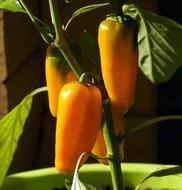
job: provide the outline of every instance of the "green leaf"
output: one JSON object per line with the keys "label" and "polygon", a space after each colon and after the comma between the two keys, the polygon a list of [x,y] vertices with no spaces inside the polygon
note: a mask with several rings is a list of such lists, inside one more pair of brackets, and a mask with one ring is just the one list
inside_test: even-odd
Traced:
{"label": "green leaf", "polygon": [[85,186],[87,190],[98,190],[92,185],[84,183],[84,187]]}
{"label": "green leaf", "polygon": [[82,67],[83,61],[83,57],[81,48],[79,44],[75,41],[70,41],[69,44],[69,46],[73,54],[77,60],[80,66]]}
{"label": "green leaf", "polygon": [[[135,190],[139,190],[141,187],[142,186],[143,186],[146,181],[150,179],[155,177],[156,181],[158,178],[161,182],[162,179],[165,183],[166,180],[171,180],[171,187],[169,188],[173,189],[172,186],[172,180],[179,181],[181,181],[182,179],[182,166],[174,166],[170,167],[166,166],[162,166],[164,167],[158,169],[158,170],[153,172],[146,177],[139,183],[135,189]],[[173,177],[170,179],[166,177],[168,177],[171,176]],[[157,185],[155,182],[154,183]]]}
{"label": "green leaf", "polygon": [[2,184],[2,182],[10,165],[13,158],[14,153],[17,147],[18,141],[23,131],[23,128],[30,111],[32,103],[32,96],[29,95],[24,98],[20,104],[9,113],[1,120],[0,121],[0,153],[1,151],[0,158],[0,184]]}
{"label": "green leaf", "polygon": [[[74,173],[72,185],[69,181],[66,181],[66,185],[68,189],[73,190],[95,190],[97,189],[93,186],[92,185],[81,182],[79,178],[79,174],[78,176],[81,161],[85,156],[89,156],[89,153],[85,152],[81,154],[77,162],[76,167]],[[71,188],[70,186],[71,184]]]}
{"label": "green leaf", "polygon": [[[71,190],[72,182],[70,180],[66,179],[65,181],[65,185],[68,190]],[[86,188],[86,190],[97,190],[94,186],[89,184],[83,183]]]}
{"label": "green leaf", "polygon": [[77,178],[76,185],[74,188],[72,185],[71,190],[97,190],[95,187],[89,184],[83,183],[78,179]]}
{"label": "green leaf", "polygon": [[65,180],[65,185],[68,190],[71,190],[72,182],[70,180],[66,179]]}
{"label": "green leaf", "polygon": [[37,30],[43,39],[47,44],[51,44],[49,43],[53,42],[54,38],[54,30],[45,23],[39,19],[37,17],[33,16],[34,17],[34,21],[33,22]]}
{"label": "green leaf", "polygon": [[84,30],[81,37],[80,44],[81,50],[90,57],[94,64],[94,68],[97,68],[98,71],[101,72],[100,64],[100,60],[99,49],[98,45],[96,41],[88,32]]}
{"label": "green leaf", "polygon": [[168,81],[172,77],[176,71],[182,64],[182,50],[181,46],[182,42],[182,26],[174,21],[165,17],[140,9],[134,5],[125,5],[123,8],[125,14],[129,15],[137,21],[139,27],[138,36],[139,58],[139,67],[150,81],[154,83],[159,83]]}
{"label": "green leaf", "polygon": [[102,6],[107,6],[110,4],[108,3],[101,3],[99,4],[93,4],[82,7],[78,9],[73,13],[71,17],[68,21],[65,27],[65,31],[66,30],[73,19],[82,14],[96,9],[99,8],[104,7]]}
{"label": "green leaf", "polygon": [[37,89],[32,92],[23,99],[13,110],[3,117],[0,121],[0,187],[7,172],[13,158],[16,149],[18,144],[19,139],[23,131],[24,125],[26,121],[30,111],[32,104],[33,97],[34,95],[43,91],[47,90],[47,88],[44,87]]}
{"label": "green leaf", "polygon": [[6,11],[17,12],[25,12],[25,11],[22,7],[18,0],[0,0],[0,10]]}

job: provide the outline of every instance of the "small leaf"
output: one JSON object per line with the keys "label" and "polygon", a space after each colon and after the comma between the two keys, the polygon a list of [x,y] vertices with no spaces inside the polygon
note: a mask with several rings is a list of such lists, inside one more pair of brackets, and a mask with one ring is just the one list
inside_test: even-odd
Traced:
{"label": "small leaf", "polygon": [[71,41],[69,44],[69,46],[73,54],[77,60],[80,66],[82,67],[83,61],[83,57],[81,48],[79,44],[75,41]]}
{"label": "small leaf", "polygon": [[99,63],[100,58],[99,53],[99,48],[97,43],[95,39],[85,30],[84,30],[81,37],[80,45],[83,51],[89,55],[98,65]]}
{"label": "small leaf", "polygon": [[67,23],[65,27],[65,29],[67,29],[72,20],[78,16],[84,13],[94,10],[98,8],[102,8],[101,7],[109,5],[109,3],[101,3],[99,4],[93,4],[82,7],[78,9],[73,13],[71,17]]}
{"label": "small leaf", "polygon": [[163,178],[172,175],[170,176],[174,176],[178,178],[179,178],[180,182],[182,179],[182,166],[174,166],[170,167],[172,166],[166,168],[166,166],[162,167],[164,168],[157,169],[159,170],[153,172],[146,177],[139,183],[135,189],[135,190],[139,190],[140,186],[145,182],[151,178],[154,177],[158,178],[161,177],[159,178],[163,177]]}
{"label": "small leaf", "polygon": [[139,59],[139,67],[150,81],[154,83],[158,83],[165,82],[171,78],[174,74],[178,68],[182,66],[182,50],[181,46],[182,42],[182,26],[174,21],[165,17],[140,9],[134,5],[126,5],[122,8],[124,9],[124,13],[130,16],[136,20],[138,24],[139,28],[138,35]]}
{"label": "small leaf", "polygon": [[[97,190],[94,186],[89,184],[83,183],[86,189],[83,190]],[[65,180],[65,185],[68,190],[71,190],[72,183],[68,180]]]}
{"label": "small leaf", "polygon": [[46,86],[41,88],[37,89],[32,92],[23,99],[13,110],[3,117],[0,121],[0,187],[7,172],[13,158],[16,149],[18,144],[19,139],[23,131],[24,126],[30,111],[32,104],[33,97],[34,95],[43,91],[47,90]]}
{"label": "small leaf", "polygon": [[68,190],[71,190],[72,182],[70,180],[66,179],[65,180],[65,185]]}
{"label": "small leaf", "polygon": [[[80,164],[82,160],[84,157],[89,155],[89,153],[85,152],[81,154],[77,162],[77,164],[74,172],[73,181],[71,186],[71,190],[95,190],[97,189],[93,186],[89,184],[82,183],[80,180],[78,175],[79,171]],[[68,190],[70,187],[68,181],[67,184]]]}
{"label": "small leaf", "polygon": [[80,46],[82,51],[90,57],[94,64],[94,68],[97,68],[98,71],[101,72],[100,65],[100,61],[99,48],[97,43],[95,39],[85,30],[84,30],[81,37]]}
{"label": "small leaf", "polygon": [[98,190],[92,185],[88,184],[84,183],[84,184],[87,189],[88,190]]}
{"label": "small leaf", "polygon": [[[74,190],[93,190],[97,190],[94,186],[89,184],[83,183],[78,179],[77,184],[77,186],[75,186]],[[74,189],[71,189],[70,185],[68,182],[66,186],[68,190],[72,190]]]}
{"label": "small leaf", "polygon": [[50,27],[45,23],[36,17],[34,16],[33,15],[34,19],[34,24],[37,30],[42,37],[44,41],[48,44],[49,44],[53,41],[54,37],[54,32],[52,28]]}
{"label": "small leaf", "polygon": [[22,7],[18,0],[0,0],[0,10],[6,11],[17,12],[25,12],[25,11]]}

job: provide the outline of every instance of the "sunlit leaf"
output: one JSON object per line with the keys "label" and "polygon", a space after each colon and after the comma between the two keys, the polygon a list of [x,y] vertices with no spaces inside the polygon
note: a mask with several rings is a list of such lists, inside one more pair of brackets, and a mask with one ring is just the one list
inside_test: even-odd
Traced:
{"label": "sunlit leaf", "polygon": [[0,10],[6,11],[17,12],[25,12],[25,11],[22,7],[18,0],[0,0]]}
{"label": "sunlit leaf", "polygon": [[[172,176],[174,181],[175,178],[177,182],[178,181],[181,181],[182,179],[182,166],[174,166],[166,167],[168,166],[163,166],[163,167],[158,169],[158,170],[153,172],[146,177],[139,183],[135,189],[135,190],[139,190],[144,183],[148,180],[150,180],[150,179],[155,177],[155,179],[163,180],[162,179],[165,181],[165,180],[169,180],[170,179],[166,177]],[[171,188],[172,186],[172,180],[171,182]],[[172,187],[171,189],[173,189]]]}
{"label": "sunlit leaf", "polygon": [[14,153],[17,147],[18,140],[21,135],[23,131],[23,128],[30,111],[32,103],[32,96],[28,95],[30,96],[25,97],[22,102],[2,119],[0,121],[0,172],[0,184],[1,184],[4,178],[13,158]]}
{"label": "sunlit leaf", "polygon": [[[66,185],[68,189],[73,190],[95,190],[97,189],[93,186],[89,184],[86,184],[82,182],[81,181],[79,178],[79,169],[81,161],[84,157],[89,155],[89,154],[85,152],[81,154],[77,162],[77,163],[74,173],[72,185],[71,183],[67,181],[67,185]],[[70,187],[71,184],[71,189]]]}
{"label": "sunlit leaf", "polygon": [[150,81],[154,83],[159,83],[164,82],[170,79],[174,74],[178,68],[182,66],[182,50],[181,46],[182,42],[182,26],[174,21],[165,17],[149,12],[139,8],[134,5],[125,5],[123,8],[125,14],[129,15],[137,21],[139,28],[138,36],[139,58],[139,67]]}
{"label": "sunlit leaf", "polygon": [[43,91],[48,90],[44,87],[35,90],[25,97],[13,110],[3,117],[0,121],[0,187],[7,172],[12,160],[18,144],[19,139],[23,131],[25,123],[29,114],[32,104],[33,97],[34,95]]}

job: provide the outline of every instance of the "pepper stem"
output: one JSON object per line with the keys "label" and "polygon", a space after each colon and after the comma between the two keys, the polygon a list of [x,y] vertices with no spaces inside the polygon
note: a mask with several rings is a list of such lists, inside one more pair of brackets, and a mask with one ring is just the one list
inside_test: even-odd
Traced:
{"label": "pepper stem", "polygon": [[111,5],[111,14],[116,16],[120,16],[122,19],[124,17],[123,10],[122,11],[122,6],[125,4],[127,0],[109,0]]}

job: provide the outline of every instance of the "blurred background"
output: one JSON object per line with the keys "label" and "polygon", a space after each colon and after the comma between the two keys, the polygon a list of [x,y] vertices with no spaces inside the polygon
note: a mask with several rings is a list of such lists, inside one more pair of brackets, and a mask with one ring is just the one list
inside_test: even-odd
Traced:
{"label": "blurred background", "polygon": [[[0,12],[0,118],[18,104],[22,98],[34,89],[45,85],[45,79],[44,66],[46,45],[40,37],[31,22],[27,16],[23,14],[5,13]],[[10,173],[44,167],[54,166],[54,148],[55,120],[50,114],[48,106],[47,93],[42,93],[34,96],[33,106],[29,117],[27,121],[11,166],[9,172]],[[178,164],[182,164],[182,155],[178,147],[182,146],[182,122],[176,121],[170,122],[156,123],[157,127],[151,126],[127,138],[125,145],[125,162],[142,162],[153,163]],[[179,69],[173,78],[164,84],[154,85],[140,72],[137,84],[136,98],[134,104],[130,110],[126,115],[126,125],[128,129],[134,127],[140,123],[156,116],[172,114],[182,114],[182,92],[180,88],[182,81],[182,69]],[[78,41],[82,32],[85,29],[97,39],[97,31],[98,25],[104,18],[109,8],[101,8],[97,10],[80,16],[72,22],[69,29],[70,36]],[[181,23],[182,21],[182,16],[179,9],[179,5],[180,1],[175,0],[171,1],[157,0],[137,0],[135,1],[128,1],[128,3],[133,3],[146,9],[171,18]],[[34,14],[46,22],[51,24],[48,6],[48,1],[40,0],[33,0],[27,2]],[[60,1],[61,15],[63,21],[67,21],[76,8],[87,5],[87,1],[77,0],[70,5]],[[103,1],[93,0],[89,3],[98,3]]]}

